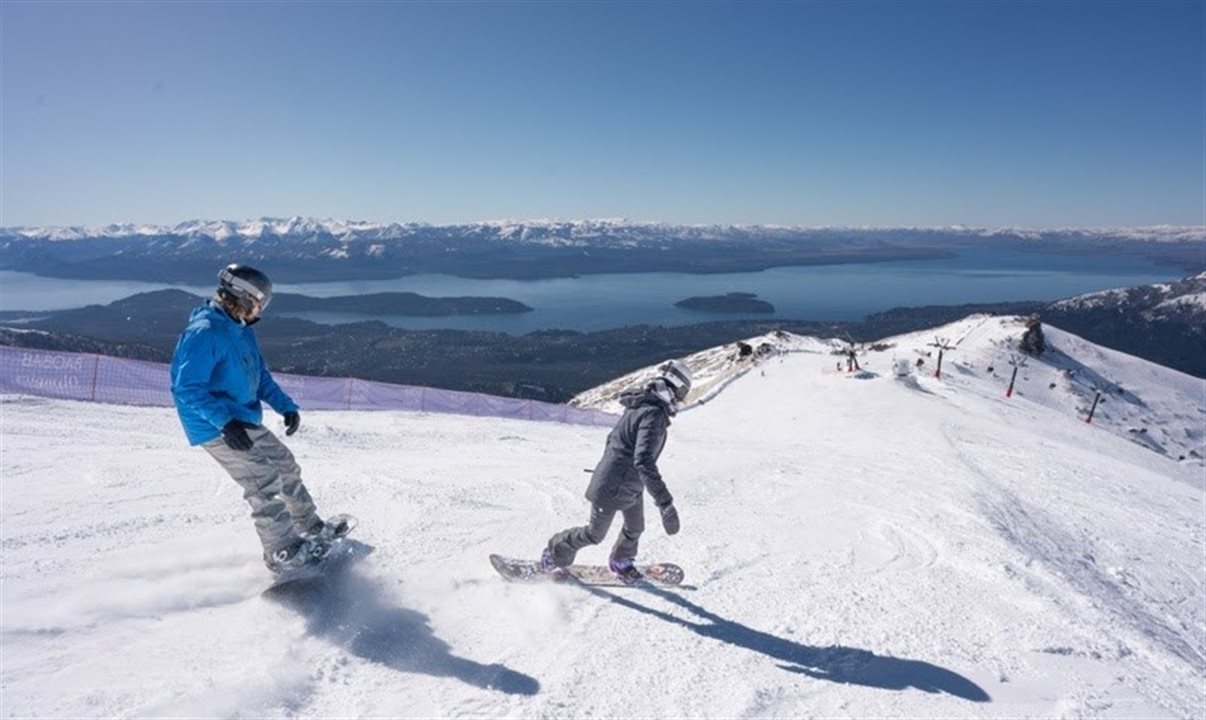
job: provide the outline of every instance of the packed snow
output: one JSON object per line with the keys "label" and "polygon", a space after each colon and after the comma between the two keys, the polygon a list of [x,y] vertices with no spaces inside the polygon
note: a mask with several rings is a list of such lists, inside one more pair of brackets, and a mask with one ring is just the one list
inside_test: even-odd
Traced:
{"label": "packed snow", "polygon": [[[700,379],[690,405],[675,418],[660,465],[682,516],[683,532],[667,538],[652,512],[639,559],[675,561],[688,573],[682,589],[507,584],[493,572],[486,555],[536,556],[551,533],[587,520],[586,472],[600,456],[607,428],[401,412],[302,412],[302,431],[288,439],[321,510],[359,515],[355,538],[372,552],[321,586],[272,594],[240,490],[202,450],[187,447],[172,410],[2,397],[2,716],[7,717],[1106,717],[1201,717],[1206,710],[1206,529],[1203,468],[1204,382],[1046,328],[1049,352],[1021,369],[1012,398],[1005,395],[1020,319],[980,316],[863,348],[860,373],[838,370],[842,341],[775,335],[748,340],[756,355],[742,360],[730,345],[689,358]],[[602,407],[633,376],[578,399]],[[1107,393],[1090,424],[1084,418],[1097,387]],[[604,561],[607,545],[582,551],[582,562]],[[952,345],[936,378],[936,341]]]}

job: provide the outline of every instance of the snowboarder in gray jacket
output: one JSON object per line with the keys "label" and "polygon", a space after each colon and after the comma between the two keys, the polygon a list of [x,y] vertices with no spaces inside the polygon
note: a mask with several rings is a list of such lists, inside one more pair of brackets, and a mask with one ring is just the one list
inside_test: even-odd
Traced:
{"label": "snowboarder in gray jacket", "polygon": [[681,525],[671,494],[658,469],[657,462],[667,438],[667,430],[681,403],[685,401],[691,389],[692,373],[685,363],[674,359],[661,367],[661,375],[643,389],[624,393],[619,400],[626,410],[607,438],[604,454],[594,471],[584,497],[592,503],[588,525],[568,529],[553,535],[542,553],[541,563],[546,572],[554,572],[573,563],[578,549],[603,542],[617,512],[623,515],[623,526],[609,557],[609,569],[621,580],[630,584],[640,579],[641,575],[634,565],[639,539],[645,528],[644,511],[644,494],[647,490],[659,511],[664,529],[670,535],[677,534]]}

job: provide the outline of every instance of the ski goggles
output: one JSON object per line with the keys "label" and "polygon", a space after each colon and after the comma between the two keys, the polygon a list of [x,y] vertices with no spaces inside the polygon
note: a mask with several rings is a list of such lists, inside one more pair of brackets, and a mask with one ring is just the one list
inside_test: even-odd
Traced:
{"label": "ski goggles", "polygon": [[272,296],[271,292],[266,293],[252,283],[239,277],[227,269],[223,269],[219,274],[220,281],[225,285],[241,293],[245,299],[253,301],[258,307],[257,313],[262,312],[267,308],[271,301]]}

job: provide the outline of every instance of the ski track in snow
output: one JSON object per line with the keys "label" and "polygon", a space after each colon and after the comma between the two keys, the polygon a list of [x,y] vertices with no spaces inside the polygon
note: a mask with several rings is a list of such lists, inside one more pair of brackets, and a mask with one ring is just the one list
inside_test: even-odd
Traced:
{"label": "ski track in snow", "polygon": [[[203,451],[185,446],[173,411],[3,397],[2,571],[3,717],[883,717],[1201,717],[1206,710],[1206,573],[1202,462],[1169,457],[1201,447],[1202,383],[1099,348],[1050,328],[1051,363],[1033,363],[1013,399],[1004,399],[1000,370],[1016,320],[978,316],[940,330],[961,343],[946,359],[941,381],[926,373],[894,378],[892,356],[916,359],[934,332],[895,338],[891,351],[867,354],[859,378],[837,372],[822,340],[790,338],[790,352],[739,367],[719,349],[705,355],[711,395],[675,419],[661,465],[682,515],[683,533],[668,539],[650,511],[641,559],[674,560],[688,571],[679,590],[504,584],[485,560],[490,552],[535,556],[552,532],[586,521],[584,490],[608,429],[411,413],[303,412],[303,432],[287,440],[322,511],[354,513],[366,555],[322,588],[268,593],[258,547],[239,489]],[[1086,399],[1085,381],[1121,385],[1090,426],[1073,407]],[[1128,432],[1139,413],[1161,441],[1156,448]],[[581,552],[583,562],[603,561],[607,544]]]}

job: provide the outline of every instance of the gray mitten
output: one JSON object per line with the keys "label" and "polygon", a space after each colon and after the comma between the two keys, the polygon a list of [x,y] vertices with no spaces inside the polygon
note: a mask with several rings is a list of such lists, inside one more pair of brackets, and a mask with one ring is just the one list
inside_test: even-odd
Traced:
{"label": "gray mitten", "polygon": [[663,526],[667,535],[673,535],[679,532],[680,528],[680,520],[676,509],[672,502],[660,507],[660,512]]}

